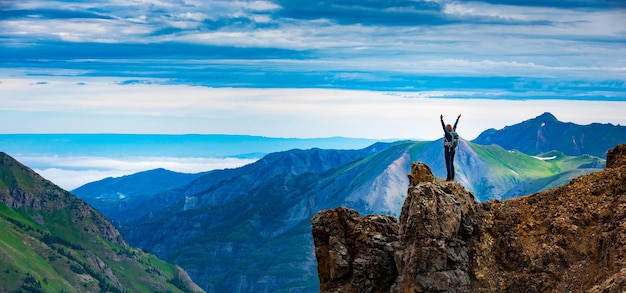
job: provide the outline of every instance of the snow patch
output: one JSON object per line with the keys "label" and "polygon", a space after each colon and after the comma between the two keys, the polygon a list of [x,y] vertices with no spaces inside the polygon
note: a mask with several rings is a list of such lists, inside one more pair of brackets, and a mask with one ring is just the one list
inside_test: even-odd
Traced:
{"label": "snow patch", "polygon": [[194,196],[185,196],[184,202],[183,211],[186,211],[195,207],[197,203],[198,198]]}
{"label": "snow patch", "polygon": [[515,171],[511,169],[508,170],[510,171],[514,174],[518,176],[520,175]]}
{"label": "snow patch", "polygon": [[543,157],[533,156],[533,158],[543,161],[545,161],[552,160],[557,158],[557,156],[545,157]]}

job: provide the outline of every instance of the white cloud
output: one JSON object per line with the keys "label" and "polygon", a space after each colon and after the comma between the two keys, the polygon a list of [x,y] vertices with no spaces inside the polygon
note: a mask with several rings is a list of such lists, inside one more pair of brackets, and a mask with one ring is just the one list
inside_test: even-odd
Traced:
{"label": "white cloud", "polygon": [[35,168],[33,170],[40,175],[63,189],[70,191],[90,182],[98,181],[99,180],[110,177],[121,177],[121,176],[133,174],[133,172],[126,171],[108,170],[104,171],[100,170],[68,170],[56,168],[39,169]]}
{"label": "white cloud", "polygon": [[[484,16],[503,19],[519,20],[521,21],[536,20],[530,18],[533,16],[545,16],[548,11],[545,9],[533,7],[532,10],[533,14],[531,16],[523,7],[504,5],[494,5],[482,2],[453,2],[444,4],[444,13],[452,15],[465,16]],[[548,12],[554,12],[555,9],[552,9]],[[546,18],[541,18],[539,19],[543,20]]]}
{"label": "white cloud", "polygon": [[26,20],[5,21],[3,25],[4,34],[12,36],[35,38],[54,40],[61,40],[69,42],[85,42],[116,43],[128,41],[135,41],[144,42],[143,36],[150,33],[154,30],[145,24],[116,20],[102,19],[76,20],[70,21],[58,19],[30,19]]}
{"label": "white cloud", "polygon": [[199,12],[186,12],[178,15],[178,18],[192,20],[200,22],[205,20],[209,17],[203,13]]}
{"label": "white cloud", "polygon": [[[69,11],[85,12],[98,7],[98,15],[112,19],[90,18],[49,19],[30,17],[2,20],[2,34],[21,40],[61,40],[69,42],[134,43],[157,43],[170,41],[217,46],[232,46],[242,48],[274,48],[315,52],[314,60],[328,60],[327,66],[333,70],[372,68],[379,70],[413,72],[429,74],[457,74],[549,76],[602,77],[624,79],[624,62],[620,58],[626,33],[623,26],[617,25],[626,19],[626,11],[622,9],[589,11],[580,9],[549,8],[452,1],[444,4],[444,12],[460,21],[445,25],[388,26],[384,25],[339,24],[322,17],[316,20],[279,18],[280,5],[270,1],[110,1],[106,3],[72,3],[53,1],[16,1],[15,7],[29,9],[61,7]],[[232,24],[229,20],[241,17],[271,26]],[[524,25],[507,23],[507,21],[529,21]],[[475,19],[494,18],[492,22],[482,23]],[[215,24],[208,25],[206,20],[213,20]]]}
{"label": "white cloud", "polygon": [[254,11],[273,11],[281,8],[281,6],[274,3],[270,1],[236,1],[234,2],[240,4],[242,8],[247,9]]}
{"label": "white cloud", "polygon": [[[218,133],[258,135],[274,137],[323,137],[340,136],[370,138],[402,138],[435,139],[441,136],[438,121],[439,113],[451,118],[463,112],[462,136],[471,140],[488,128],[499,128],[526,120],[550,111],[563,121],[585,124],[596,122],[626,125],[626,102],[547,100],[495,100],[491,98],[504,98],[512,94],[505,91],[451,91],[384,92],[351,90],[212,88],[176,85],[118,85],[109,80],[89,79],[86,85],[77,85],[77,79],[48,79],[49,84],[29,85],[42,79],[2,79],[0,102],[0,133],[67,133],[77,132],[106,133]],[[20,124],[10,123],[16,119],[20,120]]]}
{"label": "white cloud", "polygon": [[120,158],[94,157],[41,156],[25,155],[19,155],[15,158],[29,166],[40,175],[67,190],[71,190],[87,183],[110,177],[118,177],[152,169],[160,168],[183,173],[196,173],[219,169],[235,168],[252,163],[257,159],[219,158],[191,158],[169,157],[142,157]]}

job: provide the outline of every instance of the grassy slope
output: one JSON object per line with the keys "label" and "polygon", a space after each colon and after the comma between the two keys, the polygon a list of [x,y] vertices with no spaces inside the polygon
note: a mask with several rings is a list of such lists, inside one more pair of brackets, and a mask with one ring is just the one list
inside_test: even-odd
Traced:
{"label": "grassy slope", "polygon": [[506,150],[494,145],[486,146],[482,146],[474,144],[470,144],[473,150],[478,154],[480,158],[488,164],[491,168],[490,173],[495,177],[508,177],[512,174],[516,175],[523,180],[533,178],[538,178],[551,176],[560,170],[554,163],[539,160],[520,152]]}
{"label": "grassy slope", "polygon": [[183,292],[172,283],[179,271],[174,267],[140,250],[111,243],[104,238],[88,237],[71,224],[66,226],[54,224],[40,225],[31,217],[35,215],[46,223],[71,223],[68,212],[62,211],[42,215],[23,210],[13,210],[0,203],[0,262],[2,269],[0,273],[0,283],[4,289],[16,290],[28,287],[27,277],[32,276],[38,285],[32,285],[43,292],[80,291],[98,291],[101,281],[113,286],[87,258],[88,251],[103,260],[125,289],[134,292],[168,291],[173,292]]}
{"label": "grassy slope", "polygon": [[[103,290],[113,292],[184,292],[178,287],[185,288],[179,281],[179,268],[161,261],[152,255],[128,246],[122,242],[113,243],[99,234],[93,232],[105,227],[101,221],[106,221],[94,210],[84,204],[74,196],[64,191],[4,154],[0,153],[0,197],[10,201],[12,197],[31,196],[42,208],[31,208],[27,199],[22,208],[11,208],[0,201],[0,292],[95,292]],[[92,215],[78,218],[72,214]],[[114,284],[118,279],[121,289]]]}
{"label": "grassy slope", "polygon": [[[508,198],[532,193],[551,188],[565,184],[573,178],[601,170],[597,168],[581,168],[583,165],[592,163],[595,161],[604,161],[602,159],[587,155],[579,156],[567,156],[562,153],[554,151],[542,154],[536,157],[547,158],[551,158],[547,160],[541,160],[535,157],[527,155],[521,152],[512,150],[507,150],[495,145],[486,146],[470,143],[472,149],[489,167],[489,174],[487,175],[492,185],[503,184],[510,184],[509,188],[500,194],[501,198]],[[476,195],[483,200],[480,196],[486,187],[477,184],[475,188]]]}

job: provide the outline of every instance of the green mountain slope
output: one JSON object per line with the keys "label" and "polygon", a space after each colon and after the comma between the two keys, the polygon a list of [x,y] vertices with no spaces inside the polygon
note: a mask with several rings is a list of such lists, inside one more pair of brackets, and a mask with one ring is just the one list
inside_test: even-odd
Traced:
{"label": "green mountain slope", "polygon": [[201,291],[181,268],[167,263],[152,255],[127,245],[115,227],[98,212],[68,192],[61,189],[41,177],[6,154],[0,152],[0,269],[0,292],[184,292]]}
{"label": "green mountain slope", "polygon": [[460,174],[459,181],[467,188],[475,193],[477,199],[481,201],[492,199],[504,199],[528,194],[565,184],[575,177],[602,170],[605,163],[603,159],[587,155],[575,156],[567,156],[560,152],[554,151],[535,156],[530,156],[518,151],[506,150],[496,145],[485,146],[467,142],[466,147],[460,148],[457,154],[457,170]]}

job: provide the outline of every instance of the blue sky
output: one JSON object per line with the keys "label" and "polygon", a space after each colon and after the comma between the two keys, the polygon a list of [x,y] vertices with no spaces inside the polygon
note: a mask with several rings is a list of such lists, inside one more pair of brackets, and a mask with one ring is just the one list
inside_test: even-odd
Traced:
{"label": "blue sky", "polygon": [[80,132],[133,133],[216,133],[260,135],[278,137],[347,137],[436,139],[440,136],[439,113],[450,119],[463,112],[459,130],[469,140],[488,128],[501,128],[551,111],[561,121],[585,124],[596,122],[626,125],[626,5],[623,0],[585,1],[391,1],[346,0],[324,1],[277,0],[273,1],[198,1],[119,0],[104,1],[0,1],[0,133],[69,133]]}

